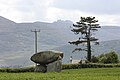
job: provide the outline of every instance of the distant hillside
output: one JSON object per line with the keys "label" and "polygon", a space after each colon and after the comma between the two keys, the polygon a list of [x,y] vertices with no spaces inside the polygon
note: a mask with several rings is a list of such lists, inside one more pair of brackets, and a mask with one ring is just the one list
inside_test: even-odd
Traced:
{"label": "distant hillside", "polygon": [[[109,52],[113,50],[117,52],[119,56],[120,59],[120,40],[112,40],[110,41],[104,41],[100,42],[100,45],[92,45],[92,55],[98,56],[99,55],[103,53]],[[88,55],[87,54],[85,51],[81,51],[73,53],[72,54],[72,50],[73,50],[78,46],[69,45],[66,45],[59,47],[54,50],[58,50],[61,51],[65,53],[64,56],[63,62],[66,63],[70,62],[69,61],[70,56],[73,56],[73,59],[86,59],[84,58]],[[79,46],[79,47],[83,47],[83,46]],[[85,47],[85,44],[84,46]]]}
{"label": "distant hillside", "polygon": [[[70,55],[67,53],[70,53],[72,49],[72,48],[70,49],[67,47],[63,48],[64,47],[64,45],[66,45],[68,46],[68,41],[70,41],[78,39],[77,35],[71,32],[71,28],[70,26],[74,23],[68,20],[65,21],[59,20],[52,23],[39,22],[27,23],[17,23],[8,19],[4,18],[5,17],[0,17],[0,56],[0,65],[4,66],[5,65],[12,65],[10,66],[19,65],[27,65],[34,64],[30,61],[30,57],[34,54],[34,33],[30,31],[36,29],[40,29],[41,32],[38,33],[38,51],[44,50],[57,49],[58,47],[58,50],[64,51],[66,50],[65,55],[69,55],[64,57],[65,59],[62,61],[66,62],[66,58],[67,60],[71,54]],[[94,35],[98,37],[100,40],[101,41],[119,40],[120,40],[120,27],[116,26],[102,26],[102,28],[95,34]],[[62,48],[63,50],[59,49]],[[110,42],[109,44],[111,44]]]}

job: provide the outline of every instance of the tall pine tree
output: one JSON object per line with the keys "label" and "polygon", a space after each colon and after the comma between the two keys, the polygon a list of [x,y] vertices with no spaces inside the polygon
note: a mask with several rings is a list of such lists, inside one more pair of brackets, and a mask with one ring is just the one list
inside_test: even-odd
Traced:
{"label": "tall pine tree", "polygon": [[76,22],[76,24],[73,24],[73,29],[71,31],[78,35],[79,33],[80,35],[80,36],[78,40],[74,41],[70,41],[69,43],[75,45],[77,45],[78,47],[79,44],[86,43],[87,47],[88,48],[75,48],[77,49],[73,50],[73,52],[76,51],[82,51],[80,50],[84,51],[87,51],[87,60],[91,62],[91,41],[96,42],[94,43],[99,44],[99,42],[97,42],[98,39],[94,37],[93,36],[92,32],[99,30],[97,29],[102,27],[98,26],[100,25],[96,23],[98,23],[98,20],[95,20],[95,17],[81,17],[79,22]]}

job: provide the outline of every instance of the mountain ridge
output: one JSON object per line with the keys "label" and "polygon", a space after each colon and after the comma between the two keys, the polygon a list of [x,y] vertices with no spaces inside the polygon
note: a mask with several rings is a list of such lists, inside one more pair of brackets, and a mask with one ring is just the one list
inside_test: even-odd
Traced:
{"label": "mountain ridge", "polygon": [[[118,53],[119,59],[120,57],[120,45],[119,47],[120,43],[120,40],[112,40],[108,41],[103,41],[98,44],[100,45],[91,45],[92,51],[92,56],[95,55],[93,56],[98,56],[98,55],[112,51],[114,51]],[[88,54],[84,51],[77,51],[73,53],[71,52],[77,47],[82,47],[84,46],[77,46],[68,44],[60,47],[55,48],[55,50],[61,51],[67,54],[63,55],[66,57],[64,59],[63,57],[64,63],[68,63],[69,61],[70,56],[74,57],[73,58],[73,59],[82,60],[80,59],[85,59],[87,55]],[[85,48],[85,46],[83,47]]]}
{"label": "mountain ridge", "polygon": [[[32,30],[39,29],[41,30],[39,34],[38,32],[38,51],[47,50],[49,50],[59,48],[65,45],[70,41],[78,39],[78,36],[74,34],[71,30],[70,26],[72,26],[73,22],[69,21],[63,21],[59,20],[55,22],[51,23],[40,22],[26,23],[16,23],[12,21],[5,18],[3,18],[7,20],[5,20],[1,19],[3,17],[0,17],[0,52],[1,52],[0,55],[3,55],[1,56],[0,57],[0,65],[23,65],[25,66],[33,64],[30,60],[30,58],[34,53],[34,33],[30,31]],[[98,38],[100,42],[103,41],[116,40],[120,40],[120,36],[119,38],[120,32],[120,28],[118,27],[112,27],[109,29],[108,29],[103,26],[104,28],[99,29],[94,36],[98,37]],[[65,56],[66,60],[67,59],[69,58]],[[65,60],[64,58],[63,63]],[[63,53],[66,54],[68,53]],[[1,21],[2,20],[4,21]]]}

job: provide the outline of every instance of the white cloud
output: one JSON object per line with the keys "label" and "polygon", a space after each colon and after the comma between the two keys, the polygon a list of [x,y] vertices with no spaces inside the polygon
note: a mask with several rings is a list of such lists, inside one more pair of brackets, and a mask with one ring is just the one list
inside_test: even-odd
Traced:
{"label": "white cloud", "polygon": [[81,16],[85,16],[83,17],[91,16],[95,16],[98,21],[99,19],[99,23],[102,25],[120,25],[120,21],[119,23],[120,19],[120,15],[104,15],[96,14],[88,13],[77,10],[70,10],[62,9],[51,7],[49,8],[48,8],[46,16],[46,21],[52,22],[59,19],[64,20],[70,20],[74,22],[80,21],[79,20]]}
{"label": "white cloud", "polygon": [[103,25],[111,25],[116,26],[120,25],[120,15],[97,15],[99,22]]}
{"label": "white cloud", "polygon": [[119,3],[120,5],[120,0],[108,0],[110,1],[106,0],[73,0],[75,1],[71,0],[72,1],[68,0],[56,0],[53,6],[58,8],[67,9],[78,10],[91,13],[100,14],[120,14],[120,6]]}
{"label": "white cloud", "polygon": [[[15,9],[16,0],[11,0],[7,1],[3,0],[0,0],[0,15],[8,18],[12,18],[12,15],[19,14],[18,12],[17,14],[17,11]],[[13,14],[13,12],[14,12],[14,13]]]}
{"label": "white cloud", "polygon": [[69,20],[74,21],[79,20],[80,16],[90,16],[90,14],[87,14],[83,12],[81,12],[77,10],[70,10],[62,9],[51,7],[47,9],[47,13],[46,18],[48,21],[52,21],[60,19],[65,20]]}
{"label": "white cloud", "polygon": [[[99,20],[100,24],[105,25],[109,25],[107,24],[114,25],[120,25],[120,19],[119,10],[119,5],[118,5],[120,2],[119,0],[117,0],[113,2],[113,0],[108,1],[104,0],[99,1],[97,0],[89,1],[91,0],[73,0],[75,1],[67,0],[7,0],[9,1],[4,0],[0,0],[0,16],[6,17],[7,18],[16,22],[27,22],[44,21],[51,22],[55,21],[59,19],[66,20],[70,20],[74,22],[78,21],[81,16],[94,16]],[[109,14],[110,11],[113,11],[112,14]],[[100,3],[100,2],[104,2],[104,3]],[[108,12],[107,14],[107,10],[108,8]],[[107,2],[109,3],[106,4],[106,2]],[[90,6],[91,5],[93,6]],[[111,6],[113,7],[110,7]]]}
{"label": "white cloud", "polygon": [[43,21],[45,20],[46,12],[46,11],[50,4],[51,5],[53,2],[53,0],[48,0],[50,1],[46,0],[11,0],[7,1],[3,0],[0,0],[0,16],[2,16],[10,19],[16,22],[24,22],[29,21],[27,22],[32,21],[33,21],[33,22],[37,20]]}

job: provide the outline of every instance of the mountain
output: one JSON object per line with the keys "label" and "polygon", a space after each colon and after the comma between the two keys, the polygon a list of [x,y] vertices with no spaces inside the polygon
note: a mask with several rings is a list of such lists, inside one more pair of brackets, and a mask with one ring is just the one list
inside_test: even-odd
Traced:
{"label": "mountain", "polygon": [[[2,66],[6,65],[5,66],[11,65],[9,66],[19,65],[23,65],[24,62],[24,65],[28,65],[31,64],[30,58],[34,53],[34,33],[30,30],[40,29],[40,32],[38,34],[38,51],[44,50],[48,50],[52,49],[56,47],[62,46],[66,44],[68,40],[71,40],[73,35],[69,29],[72,24],[71,21],[59,21],[61,20],[51,23],[40,22],[28,23],[16,23],[7,19],[0,17],[0,20],[4,20],[0,22],[0,24],[4,24],[2,25],[0,25],[0,30],[1,28],[0,35],[0,56],[0,65]],[[69,35],[70,34],[72,35]]]}
{"label": "mountain", "polygon": [[96,32],[95,36],[97,36],[101,42],[102,41],[115,40],[119,40],[120,38],[119,34],[120,35],[119,31],[120,33],[120,26],[102,26],[101,30],[100,28],[99,31]]}
{"label": "mountain", "polygon": [[[63,46],[68,46],[68,41],[70,41],[78,39],[78,35],[75,35],[72,31],[71,33],[71,28],[70,26],[74,23],[68,20],[65,21],[59,20],[52,23],[39,22],[27,23],[17,23],[15,22],[0,16],[0,56],[0,65],[3,66],[8,66],[21,65],[25,66],[33,64],[30,60],[30,58],[34,53],[34,36],[35,34],[30,30],[35,30],[35,29],[39,30],[40,28],[40,32],[38,34],[38,51],[55,49],[58,50],[63,51],[65,55],[68,55],[68,56],[69,57],[65,56],[63,62],[66,63],[66,59],[70,58],[68,52],[69,53],[71,52],[72,48],[69,49],[69,47],[65,47]],[[120,27],[118,26],[102,26],[102,28],[95,34],[94,35],[98,37],[100,42],[105,41],[103,42],[108,42],[112,40],[113,43],[115,39],[116,40],[120,40]],[[111,44],[110,42],[109,44]],[[61,50],[62,49],[64,50]],[[64,51],[65,50],[67,51]]]}
{"label": "mountain", "polygon": [[[114,51],[118,53],[120,59],[120,40],[111,40],[109,41],[103,41],[99,43],[101,44],[97,45],[93,45],[91,46],[92,48],[92,55],[98,56],[98,55],[112,51]],[[70,56],[72,56],[74,60],[75,59],[79,59],[77,60],[84,59],[85,59],[87,55],[88,54],[84,51],[80,51],[72,53],[72,51],[78,46],[68,45],[70,44],[59,47],[54,49],[60,51],[61,51],[65,53],[64,56],[63,61],[65,62],[63,63],[68,63],[70,58]],[[82,45],[80,46],[77,47],[84,47],[85,49],[85,45]]]}

